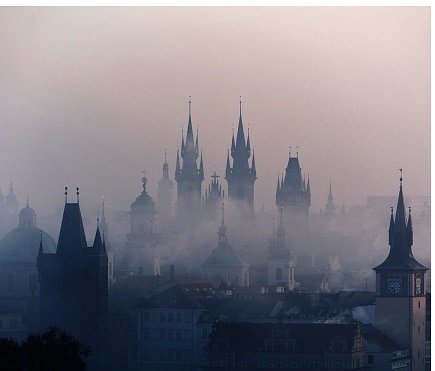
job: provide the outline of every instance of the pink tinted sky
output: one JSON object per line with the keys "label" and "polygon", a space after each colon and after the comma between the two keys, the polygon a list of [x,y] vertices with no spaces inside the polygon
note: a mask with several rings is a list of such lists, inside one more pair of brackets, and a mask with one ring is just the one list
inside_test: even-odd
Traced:
{"label": "pink tinted sky", "polygon": [[6,195],[11,177],[20,203],[24,207],[26,195],[39,214],[52,212],[57,202],[62,202],[64,185],[81,188],[81,203],[93,208],[104,193],[108,208],[126,210],[140,192],[142,171],[147,170],[149,193],[155,197],[166,147],[171,179],[174,173],[176,150],[180,146],[182,126],[187,127],[188,97],[192,95],[192,118],[194,126],[198,126],[206,173],[203,189],[207,186],[214,170],[223,177],[232,130],[238,123],[239,96],[242,95],[245,130],[249,126],[256,157],[258,177],[255,188],[256,207],[273,208],[277,175],[286,167],[290,145],[294,154],[298,145],[301,170],[310,175],[312,190],[312,212],[318,212],[325,203],[331,177],[336,204],[364,204],[368,195],[396,195],[398,190],[399,167],[404,169],[404,188],[407,195],[430,195],[430,7],[235,7],[49,8],[4,8],[0,9],[0,159],[0,187]]}

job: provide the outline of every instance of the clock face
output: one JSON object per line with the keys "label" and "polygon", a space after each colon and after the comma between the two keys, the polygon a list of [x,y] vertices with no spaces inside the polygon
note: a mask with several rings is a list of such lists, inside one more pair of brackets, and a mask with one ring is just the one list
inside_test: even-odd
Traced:
{"label": "clock face", "polygon": [[387,289],[388,287],[388,293],[395,295],[396,295],[401,293],[402,287],[401,280],[395,279],[390,279],[392,280],[388,280]]}
{"label": "clock face", "polygon": [[422,284],[420,276],[419,278],[418,276],[415,280],[415,294],[417,295],[421,295],[422,291]]}

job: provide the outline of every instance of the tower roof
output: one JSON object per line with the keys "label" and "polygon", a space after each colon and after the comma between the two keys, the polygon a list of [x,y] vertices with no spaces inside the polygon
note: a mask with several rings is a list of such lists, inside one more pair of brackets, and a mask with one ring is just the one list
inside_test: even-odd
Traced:
{"label": "tower roof", "polygon": [[64,209],[56,254],[59,256],[70,257],[81,257],[83,253],[83,250],[87,249],[87,243],[80,210],[79,203],[66,203]]}
{"label": "tower roof", "polygon": [[409,213],[408,222],[406,220],[404,200],[402,188],[402,177],[401,175],[399,193],[394,222],[392,216],[390,217],[389,238],[390,250],[388,256],[384,262],[373,269],[376,270],[392,269],[407,270],[428,270],[414,258],[411,247],[413,243],[412,221]]}

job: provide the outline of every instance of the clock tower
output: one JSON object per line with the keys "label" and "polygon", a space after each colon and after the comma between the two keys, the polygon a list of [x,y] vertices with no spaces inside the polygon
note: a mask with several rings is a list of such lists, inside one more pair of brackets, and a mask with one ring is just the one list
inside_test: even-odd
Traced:
{"label": "clock tower", "polygon": [[390,248],[389,255],[383,263],[374,268],[376,275],[376,312],[375,317],[376,327],[382,331],[404,349],[410,349],[412,370],[425,370],[424,359],[425,347],[426,309],[426,272],[428,268],[417,262],[412,253],[413,236],[411,208],[406,221],[406,217],[402,187],[402,178],[401,176],[399,194],[395,218],[393,216],[393,207],[391,211],[389,234],[389,242]]}

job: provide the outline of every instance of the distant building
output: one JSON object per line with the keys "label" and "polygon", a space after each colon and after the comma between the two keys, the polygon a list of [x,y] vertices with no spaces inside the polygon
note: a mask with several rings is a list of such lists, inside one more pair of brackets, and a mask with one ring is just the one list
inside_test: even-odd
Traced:
{"label": "distant building", "polygon": [[173,182],[169,178],[169,166],[166,160],[166,149],[165,151],[165,161],[163,165],[162,178],[158,183],[157,198],[157,210],[160,214],[160,221],[164,230],[168,229],[172,222],[173,210]]}
{"label": "distant building", "polygon": [[327,202],[323,211],[323,214],[328,220],[336,215],[336,208],[334,204],[332,192],[332,187],[331,182],[330,180],[328,199],[327,197]]}
{"label": "distant building", "polygon": [[218,217],[219,213],[219,207],[224,199],[224,192],[219,181],[219,174],[218,176],[215,171],[211,177],[212,181],[206,189],[203,204],[203,208],[202,208],[204,216],[211,220],[216,221]]}
{"label": "distant building", "polygon": [[254,183],[256,179],[256,174],[255,155],[253,150],[251,166],[249,166],[249,159],[251,155],[251,147],[250,143],[249,130],[246,142],[245,141],[245,136],[243,127],[241,107],[240,101],[240,112],[236,142],[233,133],[231,145],[231,156],[233,160],[233,165],[231,168],[229,153],[227,155],[226,173],[225,178],[228,183],[228,199],[237,206],[242,216],[253,218],[254,214]]}
{"label": "distant building", "polygon": [[200,366],[207,361],[207,352],[208,337],[211,330],[211,324],[208,320],[207,303],[217,299],[214,288],[209,284],[180,284],[174,281],[170,280],[148,293],[136,309],[137,321],[137,370],[170,371],[182,371],[201,370]]}
{"label": "distant building", "polygon": [[284,222],[289,235],[300,250],[303,246],[301,246],[307,239],[308,234],[309,208],[311,204],[310,180],[305,181],[305,177],[302,177],[302,173],[300,168],[298,155],[292,158],[290,154],[284,178],[278,179],[276,193],[276,204],[279,208],[283,207]]}
{"label": "distant building", "polygon": [[413,237],[411,210],[406,221],[406,217],[401,176],[400,181],[400,187],[395,217],[393,217],[393,208],[391,212],[389,234],[389,241],[390,249],[389,254],[384,262],[374,268],[376,275],[376,327],[398,343],[402,350],[410,352],[408,360],[399,362],[409,366],[411,370],[425,370],[426,313],[426,272],[428,268],[417,262],[412,253]]}
{"label": "distant building", "polygon": [[202,369],[210,371],[224,369],[230,370],[251,369],[259,370],[272,369],[289,369],[306,370],[310,369],[333,370],[341,369],[352,370],[366,370],[364,342],[359,324],[350,324],[280,323],[217,322],[210,337],[209,348],[209,366]]}
{"label": "distant building", "polygon": [[269,248],[268,269],[268,284],[280,287],[284,287],[291,291],[295,289],[297,285],[294,274],[295,264],[295,259],[291,256],[289,248],[286,244],[285,237],[286,233],[283,225],[282,208],[280,210],[280,223],[276,235],[274,234]]}
{"label": "distant building", "polygon": [[191,117],[191,102],[189,99],[189,113],[188,126],[185,140],[182,134],[181,152],[182,166],[180,163],[180,154],[177,150],[177,155],[175,175],[175,179],[177,183],[177,204],[176,208],[177,220],[184,223],[189,219],[199,217],[201,210],[201,185],[204,178],[204,172],[202,154],[201,155],[199,168],[197,165],[197,160],[199,156],[198,135],[197,131],[196,141],[194,141]]}
{"label": "distant building", "polygon": [[123,270],[131,271],[136,274],[154,275],[160,272],[158,245],[161,239],[161,233],[159,227],[159,219],[155,203],[151,196],[147,192],[146,187],[147,179],[144,175],[142,179],[143,189],[141,193],[131,205],[130,218],[130,232],[127,236],[127,245],[121,266]]}
{"label": "distant building", "polygon": [[218,285],[223,282],[230,286],[249,286],[249,265],[241,262],[231,245],[228,242],[227,238],[228,236],[224,218],[224,204],[222,204],[222,216],[221,225],[218,230],[219,242],[218,246],[213,249],[211,254],[202,265],[204,279],[212,282]]}
{"label": "distant building", "polygon": [[37,260],[40,289],[40,309],[41,329],[51,325],[57,325],[95,348],[107,333],[108,295],[108,262],[105,246],[98,227],[97,228],[93,245],[89,247],[86,241],[79,204],[66,202],[64,210],[56,253],[44,252],[43,242],[40,245]]}
{"label": "distant building", "polygon": [[39,323],[37,302],[40,290],[38,280],[37,258],[41,240],[44,245],[47,252],[55,253],[56,249],[56,244],[52,238],[45,232],[37,227],[36,219],[37,215],[34,209],[30,207],[28,201],[26,207],[21,210],[19,214],[19,222],[18,227],[6,234],[0,241],[0,303],[6,306],[5,310],[8,315],[12,313],[23,316],[26,320],[26,327],[30,331],[36,331]]}

